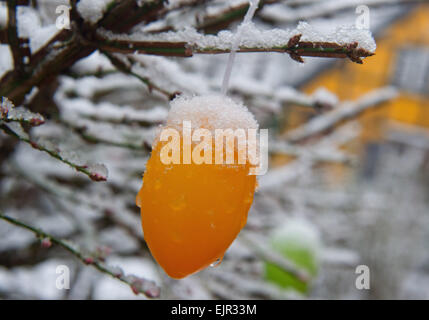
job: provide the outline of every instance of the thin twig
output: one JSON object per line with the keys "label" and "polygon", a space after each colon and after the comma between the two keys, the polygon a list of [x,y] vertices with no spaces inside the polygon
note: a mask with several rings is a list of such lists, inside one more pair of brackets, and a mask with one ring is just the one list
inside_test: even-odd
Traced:
{"label": "thin twig", "polygon": [[138,74],[132,71],[132,67],[131,67],[127,65],[119,59],[112,54],[108,52],[104,51],[101,51],[110,61],[116,68],[122,72],[130,75],[136,78],[142,82],[148,87],[150,93],[153,89],[154,90],[160,93],[170,100],[174,99],[174,97],[178,94],[176,93],[172,93],[158,86],[152,82],[149,78],[141,76]]}
{"label": "thin twig", "polygon": [[[312,57],[337,58],[348,58],[352,61],[361,64],[363,58],[369,57],[375,54],[362,48],[358,48],[359,44],[355,42],[342,45],[336,43],[326,42],[318,42],[300,41],[301,35],[299,34],[289,39],[289,41],[282,46],[270,47],[250,47],[240,46],[236,52],[240,53],[261,52],[272,52],[285,53],[289,54],[291,58],[301,63],[304,62],[301,57],[307,56]],[[128,54],[138,53],[145,54],[163,56],[191,57],[195,54],[221,54],[230,53],[230,48],[224,48],[204,47],[194,46],[184,42],[150,41],[138,41],[115,39],[108,39],[98,35],[95,44],[105,52],[114,52]]]}
{"label": "thin twig", "polygon": [[[140,244],[141,248],[148,249],[147,245],[140,232],[137,232],[134,224],[127,219],[120,219],[116,213],[90,200],[85,197],[79,196],[76,192],[53,181],[48,178],[44,179],[40,176],[27,170],[23,169],[14,163],[9,164],[19,179],[23,179],[43,191],[47,194],[53,196],[57,203],[60,203],[59,199],[63,199],[73,205],[83,205],[89,208],[103,213],[103,218],[113,222],[113,224],[121,228]],[[132,190],[133,197],[136,191]]]}
{"label": "thin twig", "polygon": [[29,125],[33,127],[39,126],[43,124],[44,124],[44,120],[40,120],[35,118],[28,119],[18,118],[5,118],[7,119],[1,118],[0,120],[6,123],[16,122],[21,124],[25,124]]}
{"label": "thin twig", "polygon": [[[214,15],[208,15],[199,20],[203,21],[198,25],[197,29],[206,33],[215,33],[227,27],[232,23],[236,21],[242,20],[249,8],[249,3],[247,0],[246,2],[230,7],[229,7]],[[258,8],[258,11],[262,9],[265,5],[280,2],[279,0],[260,0]]]}
{"label": "thin twig", "polygon": [[92,172],[87,165],[79,165],[73,162],[62,157],[58,151],[49,149],[46,147],[32,140],[28,137],[20,135],[4,123],[0,123],[0,128],[7,134],[14,137],[18,138],[19,140],[28,144],[35,149],[44,152],[48,154],[52,157],[68,165],[78,171],[87,175],[91,180],[96,181],[106,181],[107,177],[102,174],[96,172]]}
{"label": "thin twig", "polygon": [[353,119],[369,109],[379,106],[383,103],[397,97],[397,91],[391,87],[387,87],[385,88],[377,89],[367,94],[354,103],[345,103],[330,111],[314,118],[298,128],[286,132],[284,136],[285,140],[291,143],[295,143],[303,141],[316,135],[324,132],[332,128],[336,125],[347,120]]}
{"label": "thin twig", "polygon": [[78,135],[84,140],[89,143],[94,144],[98,143],[116,147],[121,148],[137,151],[143,151],[150,152],[151,150],[150,144],[145,141],[140,145],[132,143],[124,142],[119,142],[96,136],[87,132],[87,128],[84,126],[78,126],[74,124],[63,119],[59,119],[58,122],[71,130]]}
{"label": "thin twig", "polygon": [[0,105],[0,121],[7,123],[16,122],[21,124],[25,124],[34,127],[39,126],[45,123],[45,119],[40,114],[34,113],[23,107],[16,108],[12,102],[8,99],[3,96]]}
{"label": "thin twig", "polygon": [[138,294],[140,293],[149,298],[157,298],[160,294],[160,288],[152,281],[142,278],[123,274],[122,269],[115,270],[94,258],[92,257],[95,255],[86,255],[70,244],[70,242],[60,239],[35,227],[29,225],[24,222],[11,217],[7,216],[0,212],[0,219],[1,219],[14,225],[32,232],[40,239],[46,239],[50,242],[61,247],[76,257],[82,262],[87,265],[90,265],[99,271],[119,280],[124,283],[130,286],[134,293]]}

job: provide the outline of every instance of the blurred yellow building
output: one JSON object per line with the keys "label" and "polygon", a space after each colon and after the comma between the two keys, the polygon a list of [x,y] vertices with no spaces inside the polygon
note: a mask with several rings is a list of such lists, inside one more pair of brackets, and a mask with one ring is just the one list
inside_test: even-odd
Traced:
{"label": "blurred yellow building", "polygon": [[[358,144],[352,144],[346,147],[355,153],[361,154],[369,144],[383,140],[386,135],[386,130],[394,124],[407,124],[402,127],[423,128],[429,128],[429,4],[423,4],[417,6],[405,13],[376,35],[377,46],[376,55],[364,60],[363,66],[346,60],[338,61],[330,68],[324,70],[300,89],[309,94],[321,87],[323,87],[336,94],[341,101],[348,100],[356,100],[364,94],[381,87],[392,85],[400,89],[400,95],[395,99],[376,108],[366,111],[359,119],[362,126],[362,135]],[[302,107],[292,107],[288,112],[286,129],[294,127],[312,116],[315,112]],[[344,173],[345,167],[337,165],[331,165],[331,169],[335,171],[336,180]]]}

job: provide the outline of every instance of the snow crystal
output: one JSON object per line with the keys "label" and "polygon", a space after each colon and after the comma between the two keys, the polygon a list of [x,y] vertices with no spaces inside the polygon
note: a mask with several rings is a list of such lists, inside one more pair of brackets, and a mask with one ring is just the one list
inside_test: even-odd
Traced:
{"label": "snow crystal", "polygon": [[192,128],[205,128],[210,130],[221,129],[257,129],[258,125],[254,117],[243,104],[236,103],[228,97],[220,95],[208,95],[206,96],[197,96],[191,97],[179,96],[171,102],[171,108],[167,120],[167,125],[178,128],[182,126],[183,121],[190,121]]}
{"label": "snow crystal", "polygon": [[97,23],[103,16],[107,8],[107,5],[113,0],[80,0],[82,1],[78,2],[77,8],[80,14],[84,20],[88,21],[93,24]]}
{"label": "snow crystal", "polygon": [[[322,42],[333,42],[341,45],[355,42],[359,43],[358,47],[374,53],[376,45],[370,31],[358,29],[354,26],[339,26],[334,30],[326,34],[320,33],[317,28],[306,22],[300,22],[297,28],[292,30],[275,29],[265,30],[258,29],[255,24],[250,22],[239,26],[237,31],[240,35],[239,47],[256,48],[263,48],[284,47],[294,35],[302,34],[301,41]],[[215,35],[203,35],[193,28],[188,27],[176,32],[171,31],[154,35],[141,32],[138,32],[131,35],[119,34],[115,34],[110,31],[101,29],[99,33],[111,40],[142,41],[186,42],[190,45],[202,49],[216,48],[222,50],[231,49],[235,39],[235,34],[229,31],[222,31]]]}

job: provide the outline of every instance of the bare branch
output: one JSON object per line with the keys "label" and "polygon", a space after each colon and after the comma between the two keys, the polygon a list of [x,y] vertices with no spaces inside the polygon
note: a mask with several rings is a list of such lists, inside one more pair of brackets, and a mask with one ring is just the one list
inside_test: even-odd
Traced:
{"label": "bare branch", "polygon": [[111,62],[116,68],[122,72],[130,75],[138,79],[146,85],[150,91],[154,90],[164,95],[168,100],[172,100],[179,93],[172,93],[158,86],[152,82],[149,78],[141,76],[138,74],[132,71],[132,67],[128,65],[116,57],[112,54],[108,52],[103,51],[103,53]]}
{"label": "bare branch", "polygon": [[93,170],[91,166],[87,165],[83,165],[77,164],[65,158],[59,151],[51,149],[43,145],[32,140],[26,135],[18,133],[9,126],[4,123],[0,123],[0,129],[7,134],[14,137],[18,138],[19,140],[28,144],[35,149],[46,153],[52,157],[68,165],[78,171],[87,175],[91,180],[96,181],[106,181],[108,176],[103,172],[98,172],[98,170]]}

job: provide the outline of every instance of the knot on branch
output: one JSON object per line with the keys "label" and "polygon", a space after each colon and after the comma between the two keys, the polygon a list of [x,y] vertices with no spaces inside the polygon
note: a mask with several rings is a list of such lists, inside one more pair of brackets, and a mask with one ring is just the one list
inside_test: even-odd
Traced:
{"label": "knot on branch", "polygon": [[294,60],[303,64],[304,60],[302,58],[303,56],[333,58],[348,58],[352,61],[359,64],[363,64],[362,58],[366,58],[375,54],[366,50],[367,49],[359,48],[359,42],[354,42],[342,45],[331,42],[320,42],[300,41],[302,36],[300,33],[291,38],[285,47],[284,51]]}

